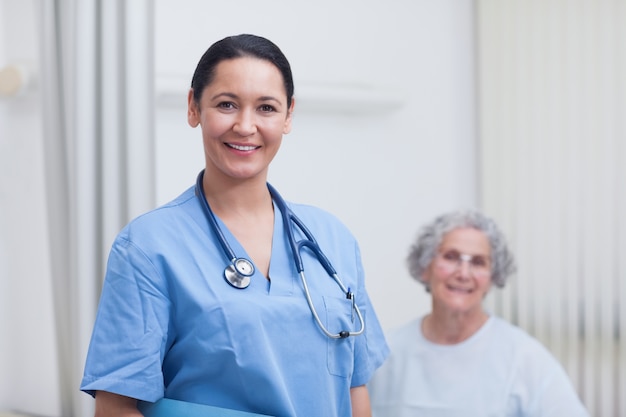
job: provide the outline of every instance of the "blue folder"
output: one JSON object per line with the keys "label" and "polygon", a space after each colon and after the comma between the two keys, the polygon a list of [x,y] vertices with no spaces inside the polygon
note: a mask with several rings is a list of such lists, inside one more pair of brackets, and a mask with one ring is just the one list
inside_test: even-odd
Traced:
{"label": "blue folder", "polygon": [[138,408],[145,417],[228,417],[271,417],[271,416],[211,406],[164,398],[154,403],[139,401]]}

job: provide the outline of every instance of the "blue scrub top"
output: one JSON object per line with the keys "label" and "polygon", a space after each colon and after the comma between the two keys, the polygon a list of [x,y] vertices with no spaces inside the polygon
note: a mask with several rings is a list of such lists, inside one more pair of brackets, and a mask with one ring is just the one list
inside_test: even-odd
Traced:
{"label": "blue scrub top", "polygon": [[[311,231],[343,281],[355,294],[366,324],[364,335],[334,340],[325,336],[314,321],[292,258],[280,211],[276,208],[269,280],[256,271],[247,289],[234,289],[223,278],[228,259],[212,232],[193,186],[172,202],[135,219],[120,232],[111,248],[104,285],[86,364],[81,389],[91,394],[96,390],[109,391],[141,400],[153,402],[163,397],[277,416],[351,416],[349,389],[366,383],[388,354],[388,348],[364,285],[364,276],[357,242],[345,227],[329,213],[310,206],[289,204],[290,208]],[[352,313],[350,301],[306,248],[302,253],[309,289],[320,318],[331,332],[359,329],[359,320]],[[217,221],[237,257],[249,257],[219,217]],[[296,238],[302,237],[295,226]]]}

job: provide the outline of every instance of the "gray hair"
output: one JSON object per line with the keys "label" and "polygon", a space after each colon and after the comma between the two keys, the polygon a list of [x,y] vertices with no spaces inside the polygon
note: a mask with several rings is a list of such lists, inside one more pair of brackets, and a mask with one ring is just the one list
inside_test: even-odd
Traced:
{"label": "gray hair", "polygon": [[434,258],[445,234],[453,230],[461,228],[472,228],[483,232],[489,240],[491,252],[491,277],[493,284],[500,288],[504,287],[508,277],[517,271],[514,258],[507,245],[506,238],[499,229],[495,221],[476,210],[468,210],[464,211],[456,211],[441,215],[422,227],[415,242],[411,247],[407,259],[408,270],[412,277],[425,285],[428,291],[428,286],[423,280],[423,274]]}

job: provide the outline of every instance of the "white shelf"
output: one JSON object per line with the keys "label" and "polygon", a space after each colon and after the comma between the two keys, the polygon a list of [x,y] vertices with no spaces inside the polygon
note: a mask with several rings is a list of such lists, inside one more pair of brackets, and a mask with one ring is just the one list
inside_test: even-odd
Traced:
{"label": "white shelf", "polygon": [[[363,114],[372,113],[390,113],[403,106],[406,100],[405,96],[399,91],[374,85],[354,84],[339,84],[307,83],[303,82],[296,84],[295,98],[298,112],[345,113]],[[155,89],[157,106],[164,107],[187,107],[187,94],[189,89],[190,81],[182,77],[170,76],[157,76]]]}

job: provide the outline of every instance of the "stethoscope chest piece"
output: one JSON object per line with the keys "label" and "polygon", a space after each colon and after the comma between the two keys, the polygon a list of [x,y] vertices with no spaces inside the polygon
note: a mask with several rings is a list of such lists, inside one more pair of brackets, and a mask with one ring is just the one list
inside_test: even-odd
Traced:
{"label": "stethoscope chest piece", "polygon": [[[266,184],[274,202],[282,214],[284,229],[289,241],[296,269],[301,279],[307,303],[316,322],[325,335],[334,339],[340,339],[363,334],[365,327],[362,315],[354,299],[354,294],[342,282],[328,259],[323,253],[312,234],[302,222],[288,207],[286,203],[278,193],[271,185]],[[317,313],[311,297],[306,280],[302,258],[299,251],[304,247],[311,251],[348,299],[352,301],[352,311],[356,312],[361,328],[355,331],[342,330],[336,333],[332,333],[324,326]],[[217,237],[218,241],[229,261],[228,265],[224,271],[224,277],[228,284],[237,289],[245,289],[250,285],[255,269],[251,261],[245,258],[237,258],[221,230],[217,221],[206,199],[203,188],[204,169],[197,177],[196,192],[200,200],[210,226]],[[298,241],[296,240],[292,229],[294,223],[307,238]]]}
{"label": "stethoscope chest piece", "polygon": [[227,266],[224,272],[225,279],[232,287],[239,289],[244,289],[248,287],[251,281],[250,277],[254,274],[254,266],[250,261],[244,258],[236,258],[231,264]]}

